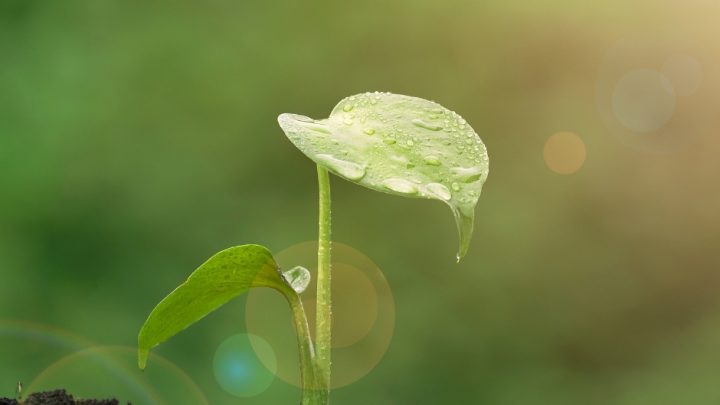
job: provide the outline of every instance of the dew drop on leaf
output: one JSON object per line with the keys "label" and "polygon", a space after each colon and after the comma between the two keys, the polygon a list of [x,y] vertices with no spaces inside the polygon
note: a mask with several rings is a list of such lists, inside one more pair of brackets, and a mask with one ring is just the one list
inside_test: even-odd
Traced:
{"label": "dew drop on leaf", "polygon": [[438,131],[442,129],[442,126],[437,125],[429,123],[426,122],[421,119],[416,118],[411,121],[415,126],[429,130],[434,131]]}
{"label": "dew drop on leaf", "polygon": [[395,178],[390,178],[383,181],[382,185],[388,189],[399,193],[411,195],[412,194],[416,194],[418,191],[417,187],[411,182],[403,179]]}
{"label": "dew drop on leaf", "polygon": [[438,183],[431,183],[426,186],[427,191],[445,201],[449,201],[452,197],[450,192],[447,187],[442,184]]}
{"label": "dew drop on leaf", "polygon": [[480,167],[475,166],[473,167],[456,167],[452,169],[453,173],[457,176],[457,178],[463,182],[467,183],[471,183],[477,181],[481,179],[484,170]]}
{"label": "dew drop on leaf", "polygon": [[364,177],[366,171],[364,167],[356,163],[340,159],[328,154],[318,154],[316,157],[318,161],[331,170],[350,180],[359,180]]}
{"label": "dew drop on leaf", "polygon": [[425,157],[424,158],[424,162],[429,165],[434,166],[440,166],[441,164],[440,160],[435,156],[430,155]]}

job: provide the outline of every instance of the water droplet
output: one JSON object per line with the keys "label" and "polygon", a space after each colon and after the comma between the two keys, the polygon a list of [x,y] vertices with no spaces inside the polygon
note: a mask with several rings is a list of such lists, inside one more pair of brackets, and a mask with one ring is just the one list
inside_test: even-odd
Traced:
{"label": "water droplet", "polygon": [[459,240],[460,244],[457,256],[458,263],[467,252],[473,231],[474,219],[474,201],[469,201],[464,205],[452,205],[451,207],[453,211],[459,235]]}
{"label": "water droplet", "polygon": [[413,119],[412,122],[415,126],[429,130],[434,131],[438,131],[442,129],[442,126],[437,125],[428,123],[420,119]]}
{"label": "water droplet", "polygon": [[364,176],[366,172],[364,167],[356,163],[339,159],[331,155],[323,154],[316,155],[316,160],[320,163],[343,177],[354,181],[359,180]]}
{"label": "water droplet", "polygon": [[364,133],[368,135],[372,135],[375,134],[376,131],[375,130],[371,128],[368,128],[364,130]]}
{"label": "water droplet", "polygon": [[407,140],[406,142],[407,146],[412,146],[414,145],[414,141],[412,140]]}
{"label": "water droplet", "polygon": [[353,110],[354,106],[351,104],[347,104],[343,107],[343,111],[348,112],[352,110]]}
{"label": "water droplet", "polygon": [[425,157],[424,158],[424,162],[429,165],[434,166],[440,166],[441,164],[440,160],[435,156],[427,156]]}
{"label": "water droplet", "polygon": [[382,185],[388,189],[399,193],[408,194],[414,194],[418,191],[416,186],[410,182],[406,180],[397,178],[390,178],[383,181]]}
{"label": "water droplet", "polygon": [[451,185],[451,188],[455,191],[460,191],[461,188],[459,183],[455,182],[454,181]]}
{"label": "water droplet", "polygon": [[426,189],[429,193],[434,195],[443,200],[447,201],[451,199],[451,194],[447,187],[439,183],[431,183],[426,186]]}
{"label": "water droplet", "polygon": [[295,292],[299,294],[305,291],[308,286],[310,282],[311,276],[310,272],[305,268],[301,266],[297,266],[293,268],[282,273],[284,277],[288,284],[292,287]]}
{"label": "water droplet", "polygon": [[466,183],[471,183],[476,181],[480,179],[483,173],[483,169],[480,167],[474,166],[476,167],[458,167],[452,168],[452,172],[455,174],[458,179]]}

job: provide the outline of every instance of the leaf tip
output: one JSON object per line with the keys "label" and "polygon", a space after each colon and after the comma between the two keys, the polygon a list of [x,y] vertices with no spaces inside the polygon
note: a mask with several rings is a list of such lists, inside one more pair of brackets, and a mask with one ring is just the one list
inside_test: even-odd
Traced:
{"label": "leaf tip", "polygon": [[467,252],[469,247],[469,243],[467,244],[462,244],[458,251],[456,255],[456,263],[460,263],[460,262],[465,256]]}
{"label": "leaf tip", "polygon": [[138,366],[141,371],[144,371],[146,367],[149,354],[149,349],[139,348],[138,351]]}
{"label": "leaf tip", "polygon": [[282,124],[288,120],[291,114],[287,113],[282,113],[278,115],[277,119],[278,123],[282,126]]}

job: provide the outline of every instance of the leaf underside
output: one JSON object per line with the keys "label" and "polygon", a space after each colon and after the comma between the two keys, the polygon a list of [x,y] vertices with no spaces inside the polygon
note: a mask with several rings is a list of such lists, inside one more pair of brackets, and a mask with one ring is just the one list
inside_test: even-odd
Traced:
{"label": "leaf underside", "polygon": [[489,171],[487,150],[478,135],[462,117],[434,102],[410,96],[376,92],[356,95],[343,99],[332,111],[329,118],[318,120],[295,114],[281,114],[277,120],[292,143],[313,161],[345,179],[371,189],[400,196],[438,200],[447,204],[454,214],[460,241],[458,260],[467,252],[473,229],[474,210]]}
{"label": "leaf underside", "polygon": [[144,369],[150,349],[158,345],[204,317],[237,296],[253,287],[268,287],[276,289],[285,294],[295,294],[281,274],[275,261],[267,249],[258,245],[243,245],[224,250],[214,255],[191,274],[187,280],[168,295],[154,308],[142,327],[138,337],[139,368]]}

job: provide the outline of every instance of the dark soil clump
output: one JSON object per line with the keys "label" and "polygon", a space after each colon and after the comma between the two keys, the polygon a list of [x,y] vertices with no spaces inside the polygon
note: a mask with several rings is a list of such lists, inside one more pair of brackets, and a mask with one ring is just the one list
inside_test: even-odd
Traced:
{"label": "dark soil clump", "polygon": [[55,390],[36,393],[30,395],[25,399],[19,402],[14,399],[0,398],[0,405],[119,405],[119,401],[115,399],[104,399],[100,400],[92,399],[76,399],[64,390]]}

